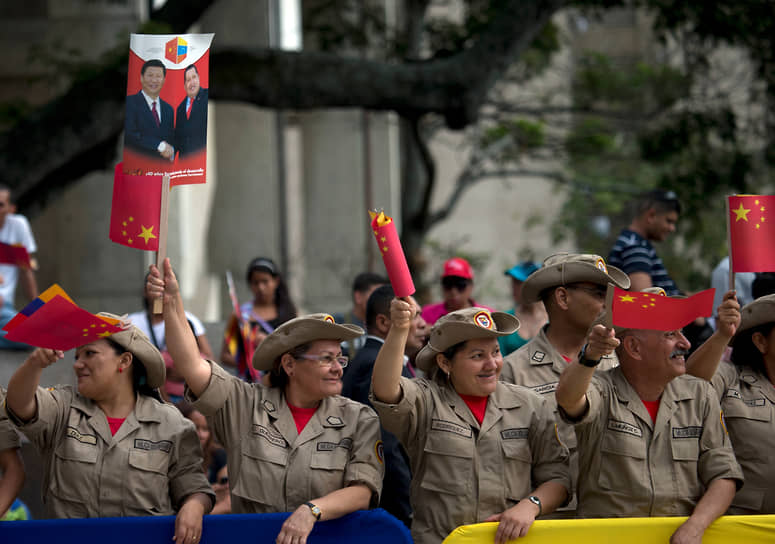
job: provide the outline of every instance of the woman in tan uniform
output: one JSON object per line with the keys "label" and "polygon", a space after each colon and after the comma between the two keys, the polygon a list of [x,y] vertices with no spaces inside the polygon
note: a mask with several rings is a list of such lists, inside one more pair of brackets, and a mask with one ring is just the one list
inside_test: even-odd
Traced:
{"label": "woman in tan uniform", "polygon": [[427,379],[408,379],[401,376],[403,352],[414,309],[404,300],[394,299],[391,306],[391,328],[376,361],[372,381],[373,402],[386,429],[397,435],[409,453],[413,475],[411,501],[414,514],[412,533],[415,542],[422,544],[439,543],[459,525],[488,521],[500,521],[494,541],[499,544],[526,534],[536,517],[552,512],[566,500],[570,491],[568,449],[558,441],[552,408],[541,396],[523,387],[498,382],[503,362],[496,338],[515,332],[520,324],[514,316],[481,308],[470,308],[452,312],[441,318],[432,326],[429,343],[417,355],[416,365],[431,376]]}
{"label": "woman in tan uniform", "polygon": [[187,398],[196,409],[207,416],[217,439],[227,451],[232,513],[293,512],[283,524],[277,544],[303,543],[317,521],[336,518],[378,504],[384,470],[378,417],[371,408],[340,396],[342,370],[348,361],[341,353],[340,342],[363,335],[362,329],[352,325],[337,325],[329,314],[316,314],[295,318],[281,325],[263,340],[253,355],[252,363],[257,370],[271,372],[271,386],[247,383],[231,375],[213,362],[202,359],[186,320],[177,282],[168,259],[164,264],[164,280],[156,267],[152,265],[148,289],[157,297],[163,296],[167,344],[176,367],[186,380]]}
{"label": "woman in tan uniform", "polygon": [[5,390],[0,387],[0,518],[2,518],[13,503],[23,486],[25,478],[25,472],[20,453],[20,442],[18,434],[6,417],[2,407],[5,401]]}
{"label": "woman in tan uniform", "polygon": [[39,449],[44,459],[43,496],[49,518],[114,517],[176,514],[175,541],[179,544],[195,544],[201,536],[202,516],[212,508],[214,495],[202,471],[201,449],[194,426],[174,406],[160,402],[157,389],[164,384],[165,366],[160,353],[137,327],[130,325],[126,330],[76,348],[74,368],[77,379],[77,391],[68,385],[45,389],[38,386],[43,369],[64,357],[64,352],[38,348],[31,354],[10,379],[6,407],[9,418]]}
{"label": "woman in tan uniform", "polygon": [[[775,461],[771,453],[775,445],[775,348],[775,294],[761,297],[739,309],[734,290],[726,293],[718,311],[718,330],[687,360],[687,372],[710,381],[719,396],[728,433],[737,459],[743,471],[746,483],[737,491],[729,510],[729,514],[775,514]],[[732,347],[731,364],[721,360],[728,342]]]}

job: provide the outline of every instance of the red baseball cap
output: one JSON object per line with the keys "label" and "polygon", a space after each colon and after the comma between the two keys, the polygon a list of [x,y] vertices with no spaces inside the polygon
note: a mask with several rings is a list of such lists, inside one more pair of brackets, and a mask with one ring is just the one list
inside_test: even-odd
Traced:
{"label": "red baseball cap", "polygon": [[473,280],[474,275],[471,267],[467,260],[459,257],[455,257],[448,260],[444,263],[442,278],[450,276],[462,277],[463,278]]}

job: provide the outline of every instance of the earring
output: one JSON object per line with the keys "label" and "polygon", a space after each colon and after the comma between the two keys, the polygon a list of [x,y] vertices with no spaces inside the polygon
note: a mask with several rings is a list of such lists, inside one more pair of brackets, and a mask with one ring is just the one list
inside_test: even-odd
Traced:
{"label": "earring", "polygon": [[121,368],[118,369],[119,373],[123,373],[123,368],[119,367]]}

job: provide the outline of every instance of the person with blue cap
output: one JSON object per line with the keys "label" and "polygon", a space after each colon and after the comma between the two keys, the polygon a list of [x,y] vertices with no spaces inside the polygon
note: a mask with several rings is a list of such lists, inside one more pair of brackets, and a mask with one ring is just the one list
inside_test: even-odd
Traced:
{"label": "person with blue cap", "polygon": [[521,296],[522,285],[529,275],[540,268],[540,264],[530,261],[523,261],[504,271],[505,275],[510,277],[511,281],[512,295],[514,302],[514,308],[506,312],[517,317],[521,324],[520,329],[509,335],[497,338],[503,357],[518,349],[536,335],[547,322],[548,317],[542,302],[524,303]]}

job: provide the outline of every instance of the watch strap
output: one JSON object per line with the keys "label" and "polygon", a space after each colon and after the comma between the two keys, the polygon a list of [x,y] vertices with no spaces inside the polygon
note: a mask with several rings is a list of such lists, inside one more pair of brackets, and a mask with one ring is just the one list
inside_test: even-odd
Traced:
{"label": "watch strap", "polygon": [[310,509],[312,513],[315,517],[317,521],[319,521],[321,517],[322,513],[319,507],[314,504],[315,503],[309,502],[305,502],[304,505],[305,505],[310,508]]}
{"label": "watch strap", "polygon": [[532,495],[528,497],[529,501],[538,506],[539,510],[538,515],[535,517],[540,517],[542,513],[542,504],[540,500],[537,496],[533,495]]}
{"label": "watch strap", "polygon": [[579,354],[578,359],[579,364],[589,368],[594,368],[598,366],[602,358],[596,360],[587,358],[586,355],[587,343],[582,348]]}

